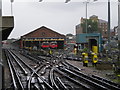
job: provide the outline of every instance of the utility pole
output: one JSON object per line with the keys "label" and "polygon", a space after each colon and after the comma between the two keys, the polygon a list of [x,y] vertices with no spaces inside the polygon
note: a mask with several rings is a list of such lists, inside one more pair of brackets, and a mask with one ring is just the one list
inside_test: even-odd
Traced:
{"label": "utility pole", "polygon": [[108,0],[108,45],[110,42],[110,0]]}
{"label": "utility pole", "polygon": [[[87,0],[85,1],[86,9],[86,21],[85,19],[86,27],[86,33],[88,33],[88,29],[87,31],[88,27],[87,17],[88,9],[88,5],[90,1],[91,0]],[[97,1],[98,0],[93,0],[93,2]]]}
{"label": "utility pole", "polygon": [[[85,29],[86,34],[87,32],[87,5],[89,2],[89,0],[87,0],[84,2],[86,7],[86,13],[85,11],[86,15],[85,24],[86,24]],[[65,3],[67,3],[72,0],[66,0]],[[96,1],[98,0],[93,0]]]}
{"label": "utility pole", "polygon": [[[120,53],[120,1],[120,0],[118,0],[118,47]],[[119,60],[120,58],[120,54],[119,55]]]}
{"label": "utility pole", "polygon": [[2,44],[1,46],[2,38],[2,0],[0,0],[0,19],[1,17],[0,22],[0,90],[2,90],[3,85],[2,80],[3,82],[3,71],[2,73],[3,69],[2,58]]}
{"label": "utility pole", "polygon": [[[118,39],[120,45],[120,0],[118,0]],[[120,47],[119,48],[120,50]]]}
{"label": "utility pole", "polygon": [[86,21],[85,19],[86,25],[86,34],[87,32],[87,4],[90,2],[87,1],[85,2],[86,6]]}

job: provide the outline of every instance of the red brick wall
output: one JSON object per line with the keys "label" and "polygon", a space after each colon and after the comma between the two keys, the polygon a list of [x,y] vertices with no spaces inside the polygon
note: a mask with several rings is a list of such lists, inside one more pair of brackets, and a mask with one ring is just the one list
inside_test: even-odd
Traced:
{"label": "red brick wall", "polygon": [[23,36],[24,37],[26,38],[31,37],[35,37],[33,38],[37,37],[35,38],[40,37],[44,38],[45,36],[45,38],[48,37],[58,37],[59,38],[60,37],[65,38],[65,36],[54,31],[45,27],[42,27],[38,29]]}

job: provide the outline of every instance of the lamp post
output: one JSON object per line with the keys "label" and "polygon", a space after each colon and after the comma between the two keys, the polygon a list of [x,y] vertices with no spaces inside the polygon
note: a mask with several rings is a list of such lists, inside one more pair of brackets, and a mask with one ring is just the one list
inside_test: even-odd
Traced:
{"label": "lamp post", "polygon": [[65,3],[67,3],[71,0],[66,0]]}
{"label": "lamp post", "polygon": [[[87,28],[88,24],[87,26],[88,23],[87,22],[87,14],[88,10],[87,12],[88,4],[90,1],[91,0],[87,0],[86,2],[85,0],[86,10],[86,21],[85,19],[86,25],[86,33],[88,33]],[[98,0],[93,0],[93,2],[97,1]]]}
{"label": "lamp post", "polygon": [[[85,26],[86,32],[87,34],[87,25],[88,27],[87,22],[87,11],[88,13],[87,8],[88,5],[87,5],[90,1],[91,0],[87,0],[83,3],[85,3],[86,9],[86,17],[85,21],[86,27]],[[67,3],[71,0],[66,0],[65,3]],[[93,2],[97,1],[98,0],[93,0]]]}
{"label": "lamp post", "polygon": [[15,0],[11,0],[11,15],[13,15],[13,5],[12,5],[14,1]]}
{"label": "lamp post", "polygon": [[86,9],[86,17],[85,21],[86,25],[86,34],[87,32],[87,4],[90,2],[88,1],[89,0],[85,1]]}
{"label": "lamp post", "polygon": [[[87,14],[88,10],[87,12],[88,4],[90,1],[91,0],[87,0],[86,2],[85,0],[86,10],[86,21],[85,19],[86,25],[86,33],[88,33],[87,28],[88,24],[87,26],[88,23],[87,22]],[[98,0],[93,0],[93,2],[97,1]]]}
{"label": "lamp post", "polygon": [[39,0],[39,2],[42,2],[44,0]]}

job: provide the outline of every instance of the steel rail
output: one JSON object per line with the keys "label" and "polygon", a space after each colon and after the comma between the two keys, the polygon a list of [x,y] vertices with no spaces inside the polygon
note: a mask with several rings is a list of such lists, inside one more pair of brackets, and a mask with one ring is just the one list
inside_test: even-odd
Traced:
{"label": "steel rail", "polygon": [[[18,81],[15,81],[14,82],[15,85],[17,85],[17,88],[15,89],[19,89],[24,90],[24,87],[20,79],[18,72],[17,72],[13,63],[11,60],[10,52],[9,55],[7,52],[7,57],[8,59],[9,57],[8,62],[12,69],[13,72],[14,70],[14,73],[12,73],[12,76],[14,75],[14,77],[13,77],[11,77],[15,80],[15,76],[16,76],[16,77]],[[19,84],[20,87],[18,87],[18,84]],[[16,83],[17,84],[15,84],[15,83]]]}
{"label": "steel rail", "polygon": [[76,70],[70,69],[69,67],[70,70],[78,75],[83,76],[83,77],[91,80],[104,86],[108,88],[119,90],[120,89],[118,84],[115,83],[107,80],[96,75],[92,75],[92,77],[89,76],[83,73]]}
{"label": "steel rail", "polygon": [[65,74],[58,69],[55,69],[55,73],[56,72],[67,78],[69,80],[75,83],[83,88],[87,90],[92,90],[90,87],[80,82],[79,82]]}
{"label": "steel rail", "polygon": [[95,87],[96,89],[109,90],[109,89],[97,83],[92,81],[92,80],[86,78],[74,73],[69,70],[64,68],[65,69],[61,68],[60,69],[60,70],[66,72],[64,73],[68,73],[74,75],[74,77],[77,77],[81,79],[79,80],[82,80],[88,83],[90,84],[88,85],[91,85]]}
{"label": "steel rail", "polygon": [[28,86],[28,90],[31,90],[31,81],[33,77],[34,73],[33,72],[29,78],[27,86]]}
{"label": "steel rail", "polygon": [[20,67],[26,76],[28,73],[25,69],[17,59],[12,52],[9,51],[9,52],[17,63]]}
{"label": "steel rail", "polygon": [[36,90],[40,90],[41,89],[37,86],[39,85],[34,84],[34,86],[36,89],[34,90],[38,89]]}
{"label": "steel rail", "polygon": [[8,65],[10,70],[11,75],[14,87],[14,89],[17,89],[18,88],[16,83],[14,74],[12,68],[12,66],[11,66],[9,58],[7,58]]}
{"label": "steel rail", "polygon": [[54,87],[55,90],[60,90],[60,89],[55,82],[53,73],[54,69],[53,67],[50,71],[50,72],[49,76],[52,87]]}
{"label": "steel rail", "polygon": [[36,74],[36,76],[38,76],[44,83],[50,90],[54,90],[42,77],[40,77],[36,71],[36,70],[33,69],[27,64],[18,56],[14,53],[14,54],[18,59],[19,57],[19,61],[20,59],[22,63],[23,62],[30,70]]}
{"label": "steel rail", "polygon": [[[37,72],[45,65],[41,65],[43,66],[37,68],[35,71],[35,72],[33,72],[30,76],[28,81],[28,85],[26,86],[28,86],[28,90],[32,89],[30,88],[31,86],[31,81],[33,76],[34,76],[36,71]],[[39,78],[38,81],[40,81]]]}
{"label": "steel rail", "polygon": [[[36,71],[32,73],[29,78],[28,83],[28,89],[30,90],[31,84],[31,80],[32,78],[35,74],[35,72],[38,73],[40,69],[41,70],[45,65],[46,67],[46,63],[43,64],[35,70]],[[38,76],[38,80],[40,84],[41,82],[41,80]],[[47,66],[46,68],[48,68]],[[41,86],[43,86],[42,84]],[[40,74],[41,74],[41,73],[40,72]],[[42,72],[42,74],[43,74],[43,73]]]}
{"label": "steel rail", "polygon": [[73,65],[65,61],[65,63],[77,70],[80,71],[82,70],[76,66]]}
{"label": "steel rail", "polygon": [[117,84],[108,80],[96,75],[92,75],[93,78],[98,80],[107,85],[112,89],[120,90],[120,85]]}
{"label": "steel rail", "polygon": [[40,89],[42,90],[46,90],[46,87],[44,85],[42,80],[38,77],[39,78],[37,78],[40,85]]}
{"label": "steel rail", "polygon": [[62,87],[62,90],[68,90],[68,89],[65,85],[58,76],[57,78],[56,76],[56,78],[58,82]]}
{"label": "steel rail", "polygon": [[34,72],[35,70],[31,67],[24,61],[17,55],[13,52],[13,53],[24,65],[32,71]]}
{"label": "steel rail", "polygon": [[51,66],[45,66],[45,69],[44,67],[40,74],[43,75],[46,73],[46,69],[47,69]]}
{"label": "steel rail", "polygon": [[22,54],[24,55],[24,56],[35,61],[35,63],[39,64],[40,63],[38,59],[34,58],[31,56],[27,54],[27,55]]}
{"label": "steel rail", "polygon": [[48,61],[46,59],[38,57],[33,56],[29,54],[19,53],[22,55],[30,59],[31,60],[35,61],[35,63],[40,64],[41,60],[43,62],[44,61]]}

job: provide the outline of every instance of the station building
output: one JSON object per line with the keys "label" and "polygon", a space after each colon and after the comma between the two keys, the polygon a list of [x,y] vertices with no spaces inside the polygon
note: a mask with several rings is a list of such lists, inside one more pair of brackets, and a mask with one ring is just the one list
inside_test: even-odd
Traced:
{"label": "station building", "polygon": [[33,47],[36,47],[37,49],[41,49],[41,44],[44,42],[48,42],[48,43],[52,42],[56,42],[57,44],[57,49],[64,49],[65,35],[61,34],[57,32],[55,31],[57,30],[54,31],[44,26],[41,27],[37,29],[22,36],[21,37],[20,42],[19,40],[20,44],[20,48],[33,49]]}
{"label": "station building", "polygon": [[90,51],[94,51],[94,49],[96,53],[97,51],[97,53],[102,51],[102,38],[100,33],[86,33],[82,34],[77,34],[76,37],[76,43],[80,48],[81,49],[86,48],[84,47],[89,48]]}

